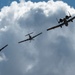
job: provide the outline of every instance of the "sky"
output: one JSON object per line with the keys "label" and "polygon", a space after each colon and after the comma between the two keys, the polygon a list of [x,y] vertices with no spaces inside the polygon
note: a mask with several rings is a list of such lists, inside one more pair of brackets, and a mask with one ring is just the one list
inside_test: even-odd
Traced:
{"label": "sky", "polygon": [[[58,25],[56,18],[62,18],[66,16],[64,15],[69,15],[69,13],[73,16],[75,16],[75,13],[74,4],[69,4],[72,3],[66,0],[64,1],[53,1],[53,0],[37,2],[31,1],[26,1],[22,0],[18,1],[9,1],[5,2],[4,0],[1,0],[2,5],[0,7],[1,7],[0,16],[0,48],[7,44],[8,44],[8,48],[7,46],[3,51],[0,52],[0,75],[75,75],[75,20],[72,22],[70,22],[68,27],[64,26],[61,28],[57,28],[53,30],[50,31],[46,31],[46,29],[53,26]],[[29,38],[24,36],[29,33],[32,32],[34,33],[30,35],[32,35],[33,36],[41,32],[43,32],[44,33],[40,35],[30,42],[29,41],[19,44],[17,43],[20,41]]]}
{"label": "sky", "polygon": [[[20,2],[21,0],[0,0],[0,8],[2,8],[3,6],[7,6],[10,5],[12,1],[17,1],[17,2]],[[59,1],[62,1],[68,4],[71,6],[75,8],[75,0],[59,0]],[[30,1],[32,1],[32,2],[46,1],[47,2],[48,0],[30,0]],[[29,1],[29,0],[25,0],[25,1]],[[57,1],[57,0],[54,0],[54,1]],[[24,1],[22,0],[22,1]]]}

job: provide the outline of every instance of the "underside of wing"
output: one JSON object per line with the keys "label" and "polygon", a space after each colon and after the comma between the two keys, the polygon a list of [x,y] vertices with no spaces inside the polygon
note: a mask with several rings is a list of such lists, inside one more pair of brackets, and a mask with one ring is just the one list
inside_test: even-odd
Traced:
{"label": "underside of wing", "polygon": [[32,37],[33,38],[34,38],[42,34],[42,32]]}
{"label": "underside of wing", "polygon": [[4,48],[8,46],[8,44],[6,45],[0,49],[0,51],[4,49]]}
{"label": "underside of wing", "polygon": [[73,17],[66,22],[74,21],[73,20],[74,18],[75,20],[75,16]]}
{"label": "underside of wing", "polygon": [[52,27],[47,29],[47,31],[50,30],[60,27],[63,28],[61,27],[65,24],[63,23],[60,24],[56,26],[54,26]]}
{"label": "underside of wing", "polygon": [[28,39],[24,40],[23,40],[17,43],[20,43],[30,40]]}

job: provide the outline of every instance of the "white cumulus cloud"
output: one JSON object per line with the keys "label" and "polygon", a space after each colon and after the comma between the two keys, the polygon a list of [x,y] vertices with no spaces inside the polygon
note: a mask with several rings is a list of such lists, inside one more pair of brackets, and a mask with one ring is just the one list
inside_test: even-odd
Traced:
{"label": "white cumulus cloud", "polygon": [[[62,1],[55,1],[51,0],[47,2],[34,2],[34,3],[30,1],[26,2],[23,0],[20,1],[22,2],[18,3],[15,1],[12,2],[10,6],[6,6],[1,9],[0,16],[0,39],[1,45],[8,43],[8,48],[5,48],[7,49],[3,51],[4,55],[6,56],[8,60],[5,62],[4,60],[0,65],[0,71],[1,75],[74,75],[75,73],[74,68],[75,70],[75,37],[75,19],[74,22],[71,23],[70,22],[68,27],[64,26],[62,28],[58,28],[54,30],[48,31],[47,33],[46,29],[55,25],[58,25],[56,18],[62,18],[66,16],[64,15],[69,15],[68,11],[73,17],[75,14],[75,9]],[[29,38],[24,36],[29,33],[31,32],[35,32],[32,35],[32,36],[38,34],[39,32],[43,32],[43,34],[37,37],[30,43],[29,41],[27,42],[21,43],[23,44],[18,44],[19,41],[24,39]],[[1,58],[0,56],[0,60],[3,60],[2,56]],[[5,60],[5,57],[4,58]]]}

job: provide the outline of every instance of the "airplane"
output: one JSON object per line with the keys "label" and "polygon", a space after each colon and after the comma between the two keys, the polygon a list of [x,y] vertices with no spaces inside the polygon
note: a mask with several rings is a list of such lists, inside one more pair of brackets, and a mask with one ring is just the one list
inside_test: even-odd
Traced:
{"label": "airplane", "polygon": [[25,40],[23,40],[17,43],[22,43],[23,42],[28,41],[31,40],[29,41],[34,40],[33,38],[37,37],[37,36],[42,34],[42,32],[36,35],[33,36],[29,35],[33,33],[34,32],[30,33],[24,36],[29,36],[29,38]]}
{"label": "airplane", "polygon": [[7,48],[8,44],[4,46],[0,49],[1,52],[6,46]]}
{"label": "airplane", "polygon": [[75,19],[75,16],[67,20],[65,17],[63,20],[63,22],[58,25],[52,27],[47,29],[47,31],[50,30],[60,27],[62,28],[63,25],[68,26],[68,22],[73,22],[73,19]]}

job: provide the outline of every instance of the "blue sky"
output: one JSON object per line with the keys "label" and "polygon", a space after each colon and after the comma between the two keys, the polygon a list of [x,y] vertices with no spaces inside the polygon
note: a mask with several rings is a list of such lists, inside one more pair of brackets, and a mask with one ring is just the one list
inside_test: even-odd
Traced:
{"label": "blue sky", "polygon": [[[13,1],[15,1],[19,2],[19,0],[0,0],[0,8],[4,7],[2,6],[11,5],[9,4]],[[69,4],[70,6],[75,7],[75,0],[61,0]],[[45,1],[49,1],[47,0],[30,0],[33,2]],[[29,0],[25,0],[27,1]],[[55,1],[57,0],[53,0]]]}
{"label": "blue sky", "polygon": [[67,3],[71,6],[75,8],[75,0],[62,0]]}

